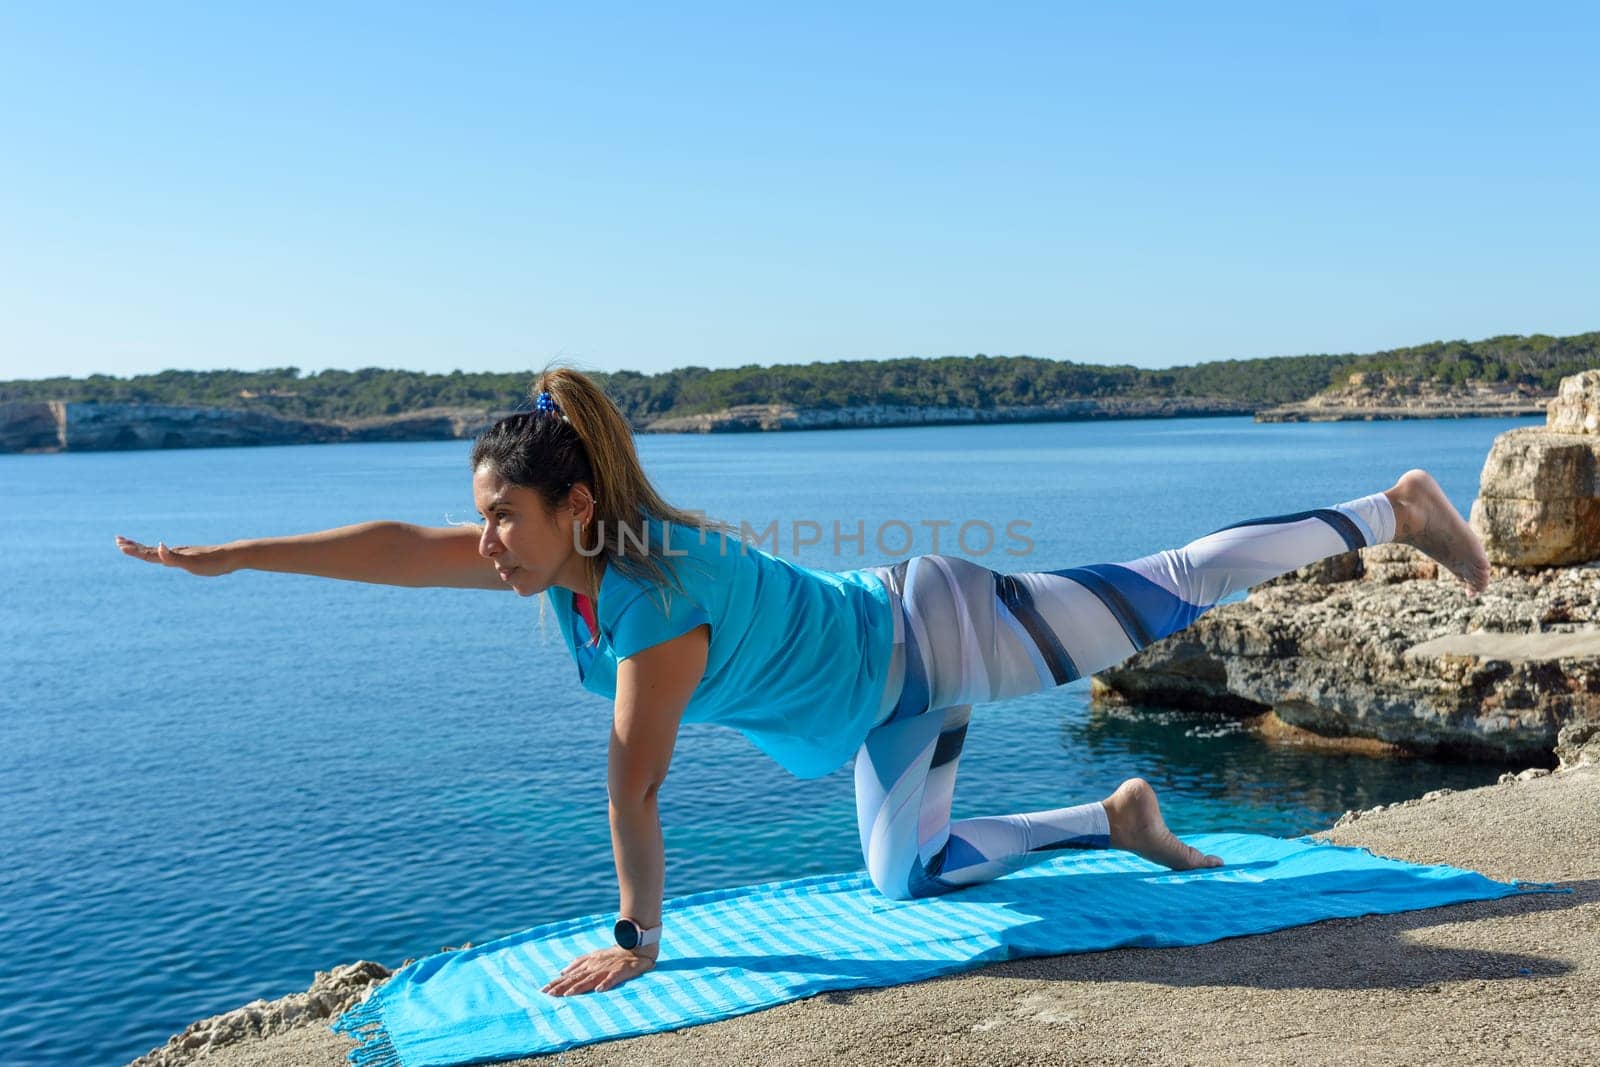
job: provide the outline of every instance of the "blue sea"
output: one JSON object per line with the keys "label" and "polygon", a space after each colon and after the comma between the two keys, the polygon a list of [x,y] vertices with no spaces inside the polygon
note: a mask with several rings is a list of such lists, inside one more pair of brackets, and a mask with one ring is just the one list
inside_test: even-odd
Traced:
{"label": "blue sea", "polygon": [[[306,988],[314,970],[366,957],[390,965],[465,941],[482,942],[541,922],[615,908],[604,778],[609,706],[585,692],[539,602],[500,593],[396,589],[255,572],[203,580],[122,557],[112,535],[184,545],[297,532],[383,517],[433,525],[473,518],[466,441],[0,457],[0,945],[0,1058],[9,1063],[124,1063],[209,1014]],[[1139,556],[1244,519],[1332,504],[1384,488],[1411,465],[1429,468],[1465,513],[1494,435],[1538,419],[1282,425],[1218,418],[638,439],[645,466],[671,501],[762,530],[776,522],[782,553],[807,565],[847,570],[937,548],[1001,570],[1051,569]],[[1503,768],[1275,750],[1208,717],[1093,710],[1083,683],[977,710],[961,765],[956,815],[1025,810],[1098,798],[1133,773],[1155,782],[1174,828],[1297,834],[1329,825],[1342,811],[1492,781]],[[731,731],[686,726],[662,800],[670,894],[860,867],[849,769],[815,782],[790,779]]]}

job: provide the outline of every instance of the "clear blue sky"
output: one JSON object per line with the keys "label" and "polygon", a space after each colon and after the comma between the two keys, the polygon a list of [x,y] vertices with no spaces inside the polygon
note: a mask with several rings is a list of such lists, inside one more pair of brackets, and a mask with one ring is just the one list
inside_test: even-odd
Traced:
{"label": "clear blue sky", "polygon": [[1370,350],[1437,339],[1600,329],[1600,18],[1594,5],[1344,4],[730,4],[726,6],[384,3],[6,3],[0,14],[0,378],[268,366],[515,370],[563,357],[603,371],[985,352],[1164,366],[1233,357]]}

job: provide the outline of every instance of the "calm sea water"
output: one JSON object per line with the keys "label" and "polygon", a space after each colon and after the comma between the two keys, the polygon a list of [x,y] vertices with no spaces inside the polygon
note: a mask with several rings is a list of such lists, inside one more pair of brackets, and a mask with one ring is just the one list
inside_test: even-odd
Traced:
{"label": "calm sea water", "polygon": [[[435,524],[472,517],[465,442],[0,457],[0,944],[0,1057],[10,1063],[121,1062],[150,1049],[195,1018],[306,987],[315,969],[364,957],[388,963],[615,905],[603,783],[609,707],[580,689],[555,629],[543,636],[537,602],[487,592],[399,590],[252,572],[209,581],[141,565],[114,551],[113,534],[185,544],[301,531],[379,517]],[[759,528],[779,521],[784,553],[809,565],[844,569],[889,561],[872,542],[878,529],[900,550],[900,521],[917,534],[911,552],[933,551],[930,523],[946,522],[939,547],[1004,570],[1049,569],[1139,556],[1243,519],[1330,504],[1384,488],[1409,465],[1429,467],[1464,512],[1493,436],[1528,419],[1270,426],[1233,418],[639,439],[646,466],[671,500]],[[1296,834],[1327,825],[1344,810],[1492,780],[1501,769],[1275,751],[1204,718],[1092,712],[1084,683],[977,710],[962,763],[957,815],[1030,809],[1097,798],[1134,772],[1156,782],[1175,828]],[[670,894],[860,867],[848,769],[811,783],[788,778],[731,731],[686,727],[663,799]],[[1002,534],[987,556],[974,526],[963,554],[951,539],[962,522],[985,522]],[[823,542],[794,550],[795,523],[816,523]],[[834,520],[849,534],[864,522],[867,545],[831,542]],[[1026,557],[1003,529],[1014,521],[1033,545]]]}

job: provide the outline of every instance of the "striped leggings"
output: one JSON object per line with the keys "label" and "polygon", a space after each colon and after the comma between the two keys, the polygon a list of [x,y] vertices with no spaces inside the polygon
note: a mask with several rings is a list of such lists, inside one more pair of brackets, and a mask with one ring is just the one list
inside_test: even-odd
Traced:
{"label": "striped leggings", "polygon": [[1396,519],[1387,498],[1379,493],[1320,510],[1256,519],[1221,529],[1183,547],[1127,562],[1034,573],[1001,574],[960,558],[930,555],[872,569],[899,603],[891,679],[903,677],[899,695],[864,741],[855,762],[858,821],[868,873],[881,892],[898,899],[935,895],[1005,875],[1057,848],[1109,848],[1109,826],[1100,802],[1022,814],[950,820],[955,776],[973,704],[1035,692],[1114,666],[1148,644],[1183,629],[1228,595],[1328,556],[1393,540]]}

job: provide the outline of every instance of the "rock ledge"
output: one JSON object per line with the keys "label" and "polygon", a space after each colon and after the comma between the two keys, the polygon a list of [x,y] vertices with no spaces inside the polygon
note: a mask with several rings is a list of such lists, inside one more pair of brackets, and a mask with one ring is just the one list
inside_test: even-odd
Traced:
{"label": "rock ledge", "polygon": [[392,975],[386,967],[368,960],[317,971],[310,989],[270,1001],[256,1000],[242,1007],[192,1024],[164,1045],[131,1062],[130,1067],[182,1067],[218,1049],[246,1041],[265,1038],[314,1023],[330,1021],[361,1001]]}

